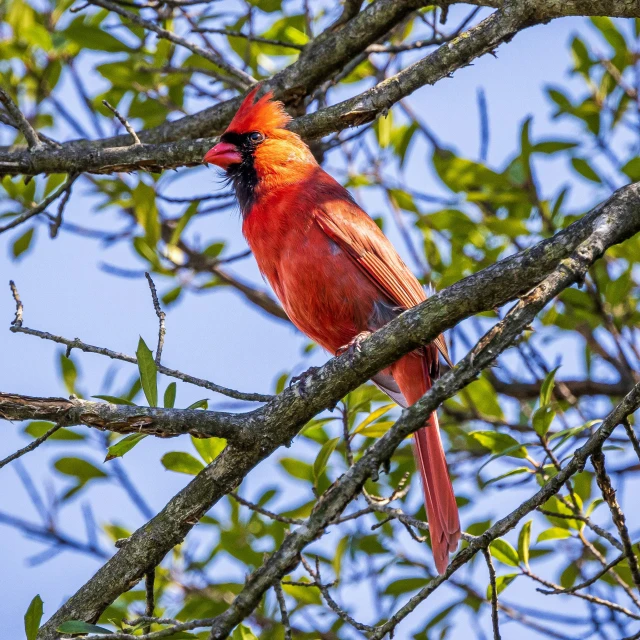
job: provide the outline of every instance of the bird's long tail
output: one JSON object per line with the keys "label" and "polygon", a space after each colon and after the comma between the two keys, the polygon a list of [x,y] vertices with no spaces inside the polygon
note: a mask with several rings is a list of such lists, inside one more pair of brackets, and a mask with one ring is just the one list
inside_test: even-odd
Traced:
{"label": "bird's long tail", "polygon": [[[414,454],[421,477],[433,551],[437,571],[441,574],[447,569],[449,553],[456,550],[460,537],[460,527],[458,510],[440,436],[437,416],[434,411],[427,421],[426,425],[415,433],[414,444]],[[413,353],[404,357],[393,366],[392,374],[408,403],[413,405],[431,386],[426,357]]]}

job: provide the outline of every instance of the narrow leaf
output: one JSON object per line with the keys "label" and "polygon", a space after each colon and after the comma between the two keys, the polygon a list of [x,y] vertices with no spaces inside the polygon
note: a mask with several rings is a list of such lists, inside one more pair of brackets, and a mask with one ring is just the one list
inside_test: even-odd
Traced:
{"label": "narrow leaf", "polygon": [[190,454],[183,452],[168,452],[161,458],[161,462],[166,469],[176,472],[183,473],[190,475],[196,475],[205,467],[202,463]]}
{"label": "narrow leaf", "polygon": [[72,620],[61,623],[61,625],[57,627],[57,631],[70,634],[77,634],[81,633],[85,634],[89,633],[102,634],[111,634],[112,632],[106,628],[78,620]]}
{"label": "narrow leaf", "polygon": [[136,353],[142,387],[149,406],[156,407],[158,403],[157,386],[157,368],[151,351],[147,346],[141,336]]}
{"label": "narrow leaf", "polygon": [[515,549],[506,541],[502,539],[495,539],[490,545],[490,553],[499,561],[510,566],[518,567],[520,559]]}
{"label": "narrow leaf", "polygon": [[528,567],[529,561],[529,554],[532,520],[528,520],[523,526],[520,532],[518,540],[518,554],[521,561]]}
{"label": "narrow leaf", "polygon": [[38,593],[32,600],[24,616],[24,623],[26,638],[26,640],[36,640],[37,633],[39,629],[43,613],[43,601]]}
{"label": "narrow leaf", "polygon": [[164,394],[164,404],[163,402],[165,408],[174,408],[175,404],[176,394],[177,390],[177,386],[176,382],[171,382],[167,387]]}
{"label": "narrow leaf", "polygon": [[334,438],[327,441],[322,447],[315,460],[313,467],[314,478],[316,482],[324,470],[331,455],[338,444],[339,438]]}
{"label": "narrow leaf", "polygon": [[139,433],[135,433],[127,436],[108,448],[107,454],[105,458],[105,462],[115,458],[120,457],[129,451],[143,439],[146,437],[146,434]]}

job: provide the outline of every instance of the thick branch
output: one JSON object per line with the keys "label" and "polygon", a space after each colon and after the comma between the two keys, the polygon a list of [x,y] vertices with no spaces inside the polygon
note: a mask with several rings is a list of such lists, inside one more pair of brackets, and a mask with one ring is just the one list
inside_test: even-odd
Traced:
{"label": "thick branch", "polygon": [[40,398],[0,392],[0,418],[13,421],[26,420],[46,420],[65,426],[83,425],[102,430],[125,434],[130,433],[143,433],[160,437],[172,437],[188,433],[198,438],[219,437],[224,438],[240,447],[249,439],[254,444],[253,439],[244,427],[245,421],[241,414],[182,409],[167,409],[122,405],[88,401],[75,398],[67,400],[63,398]]}
{"label": "thick branch", "polygon": [[[360,351],[333,359],[305,380],[305,396],[300,398],[297,385],[286,390],[262,408],[244,415],[246,429],[252,429],[259,444],[255,449],[243,450],[230,446],[171,501],[158,515],[132,535],[125,546],[58,611],[42,628],[39,635],[40,640],[55,638],[55,628],[64,620],[73,619],[96,620],[107,605],[142,578],[175,545],[181,542],[192,527],[221,497],[236,489],[247,473],[279,447],[288,443],[308,420],[322,410],[332,406],[349,391],[403,355],[432,340],[443,331],[472,314],[491,309],[531,290],[559,265],[571,270],[573,264],[566,259],[583,243],[581,253],[574,258],[593,262],[611,245],[621,242],[640,230],[640,218],[636,215],[640,201],[640,185],[631,185],[618,191],[609,200],[557,235],[465,279],[430,298],[419,306],[404,313],[362,343]],[[447,396],[441,383],[459,382],[462,369],[455,366],[407,416],[389,438],[404,438],[418,423],[412,424],[410,418],[428,407],[432,410]],[[575,469],[572,463],[565,469],[541,490],[551,496],[558,478],[561,486]],[[378,462],[384,461],[397,445],[386,436],[376,442],[380,456]],[[491,531],[501,535],[514,525],[515,519],[498,522]],[[621,411],[627,410],[640,392],[635,390],[635,395],[621,404]],[[528,503],[521,508],[523,514],[542,503]],[[481,547],[471,547],[459,555],[474,553]],[[454,559],[455,569],[465,562]],[[598,433],[606,433],[607,421]],[[616,412],[611,420],[620,419]],[[352,469],[364,470],[356,464]]]}

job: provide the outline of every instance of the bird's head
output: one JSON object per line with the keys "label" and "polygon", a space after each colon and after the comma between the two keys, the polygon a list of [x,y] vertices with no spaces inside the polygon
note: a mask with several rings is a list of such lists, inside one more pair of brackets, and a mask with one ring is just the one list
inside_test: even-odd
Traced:
{"label": "bird's head", "polygon": [[259,185],[270,189],[279,184],[289,183],[300,177],[302,167],[317,165],[306,144],[296,134],[286,128],[292,118],[286,112],[282,103],[273,99],[273,95],[270,91],[258,98],[259,84],[245,98],[233,119],[219,141],[204,157],[203,162],[214,164],[223,169],[233,184],[243,210],[252,202]]}

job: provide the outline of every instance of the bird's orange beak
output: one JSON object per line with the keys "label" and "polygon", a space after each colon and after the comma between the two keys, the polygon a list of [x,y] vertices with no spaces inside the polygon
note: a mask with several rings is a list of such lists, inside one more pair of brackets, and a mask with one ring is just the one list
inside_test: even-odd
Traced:
{"label": "bird's orange beak", "polygon": [[209,163],[214,164],[226,170],[231,164],[238,164],[242,162],[242,157],[236,146],[227,142],[220,142],[207,152],[203,159],[203,163]]}

